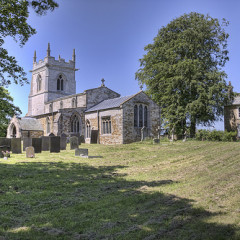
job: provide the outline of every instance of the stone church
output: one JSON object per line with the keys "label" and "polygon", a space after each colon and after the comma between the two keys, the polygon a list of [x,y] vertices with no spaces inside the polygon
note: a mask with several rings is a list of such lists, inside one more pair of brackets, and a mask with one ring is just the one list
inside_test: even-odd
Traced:
{"label": "stone church", "polygon": [[51,134],[57,136],[65,135],[69,136],[76,135],[80,136],[82,140],[88,143],[113,144],[123,144],[141,140],[141,128],[145,136],[157,136],[157,129],[159,125],[160,117],[160,113],[159,106],[154,102],[142,91],[130,96],[121,97],[120,94],[106,87],[103,78],[100,86],[95,88],[86,90],[82,93],[76,93],[76,88],[75,71],[77,71],[75,64],[76,55],[73,49],[72,60],[67,62],[60,57],[56,59],[50,55],[50,44],[48,44],[47,55],[43,60],[36,61],[36,50],[34,53],[32,75],[31,88],[28,100],[28,112],[25,117],[20,118],[14,117],[10,121],[7,132],[7,137],[34,137],[47,136]]}

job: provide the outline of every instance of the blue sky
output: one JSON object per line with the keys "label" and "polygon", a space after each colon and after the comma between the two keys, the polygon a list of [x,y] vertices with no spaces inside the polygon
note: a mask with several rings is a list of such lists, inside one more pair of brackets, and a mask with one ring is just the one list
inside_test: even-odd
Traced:
{"label": "blue sky", "polygon": [[[59,53],[67,62],[72,56],[72,49],[76,48],[76,67],[80,70],[76,72],[77,89],[77,93],[84,91],[86,89],[97,87],[101,85],[101,78],[104,78],[106,86],[118,92],[123,96],[133,94],[139,91],[138,83],[135,79],[135,73],[139,67],[139,59],[144,55],[144,46],[153,42],[153,38],[157,35],[158,31],[162,26],[166,26],[169,22],[185,13],[196,12],[208,14],[212,17],[220,19],[226,18],[230,23],[226,30],[230,34],[228,45],[230,61],[226,65],[225,70],[228,75],[227,81],[231,81],[235,91],[240,92],[240,73],[239,68],[240,38],[239,23],[240,1],[235,0],[130,0],[56,0],[59,4],[59,8],[53,12],[49,12],[46,16],[39,17],[33,12],[30,13],[29,24],[37,30],[37,34],[31,37],[24,47],[20,48],[19,45],[9,38],[7,38],[4,46],[8,49],[10,55],[15,56],[19,63],[28,73],[28,78],[31,82],[31,73],[34,49],[37,53],[37,61],[45,57],[48,41],[51,45],[51,55],[58,59]],[[23,87],[16,85],[11,85],[8,89],[13,97],[15,105],[19,106],[23,112],[23,116],[27,113],[28,97],[30,89],[30,85],[24,85]],[[215,125],[217,129],[223,129],[223,123],[220,122]]]}

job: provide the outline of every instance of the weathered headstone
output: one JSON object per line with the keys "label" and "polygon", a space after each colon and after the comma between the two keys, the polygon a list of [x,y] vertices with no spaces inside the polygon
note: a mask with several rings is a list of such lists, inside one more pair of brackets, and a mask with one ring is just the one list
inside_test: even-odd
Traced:
{"label": "weathered headstone", "polygon": [[157,144],[160,143],[160,139],[158,138],[154,138],[153,140],[153,144]]}
{"label": "weathered headstone", "polygon": [[146,132],[145,134],[146,131],[146,127],[144,125],[141,129],[141,141],[144,141],[146,136]]}
{"label": "weathered headstone", "polygon": [[30,146],[28,147],[26,147],[26,157],[29,158],[35,158],[35,154],[34,147]]}
{"label": "weathered headstone", "polygon": [[74,136],[72,137],[70,137],[70,148],[71,150],[74,149],[78,148],[79,144],[78,141],[78,137]]}
{"label": "weathered headstone", "polygon": [[9,149],[10,152],[11,148],[11,138],[0,137],[0,146],[7,146]]}
{"label": "weathered headstone", "polygon": [[98,141],[98,130],[91,130],[91,143],[97,143]]}
{"label": "weathered headstone", "polygon": [[1,147],[0,145],[0,158],[3,158],[4,157],[4,153],[3,155],[2,151],[6,152],[6,151],[10,152],[10,147],[6,145],[2,145]]}
{"label": "weathered headstone", "polygon": [[30,146],[32,146],[32,138],[26,137],[24,137],[23,140],[23,151],[27,151],[25,149]]}
{"label": "weathered headstone", "polygon": [[32,146],[34,147],[35,153],[41,153],[42,149],[42,139],[40,138],[32,138]]}
{"label": "weathered headstone", "polygon": [[50,142],[49,144],[50,138],[49,136],[43,136],[41,137],[42,141],[42,151],[49,151],[49,146]]}
{"label": "weathered headstone", "polygon": [[60,150],[66,150],[67,141],[67,137],[65,137],[61,136],[60,139]]}
{"label": "weathered headstone", "polygon": [[79,149],[75,149],[75,156],[88,157],[88,149],[78,148]]}
{"label": "weathered headstone", "polygon": [[71,132],[70,137],[73,137],[74,136],[78,138],[78,143],[80,146],[81,142],[81,137],[79,133],[72,133]]}
{"label": "weathered headstone", "polygon": [[11,138],[11,149],[12,153],[18,154],[22,152],[21,145],[21,138]]}
{"label": "weathered headstone", "polygon": [[53,136],[51,138],[50,136],[49,146],[51,154],[53,152],[57,153],[60,152],[60,136]]}

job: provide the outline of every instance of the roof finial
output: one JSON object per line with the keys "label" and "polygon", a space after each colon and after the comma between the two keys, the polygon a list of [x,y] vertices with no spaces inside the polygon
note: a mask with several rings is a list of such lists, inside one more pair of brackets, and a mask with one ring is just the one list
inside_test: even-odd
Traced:
{"label": "roof finial", "polygon": [[36,49],[34,52],[33,62],[35,63],[36,61]]}
{"label": "roof finial", "polygon": [[73,49],[72,61],[75,62],[76,58],[75,51],[75,49]]}
{"label": "roof finial", "polygon": [[50,57],[50,43],[48,43],[47,56],[48,57]]}
{"label": "roof finial", "polygon": [[104,81],[105,82],[104,78],[101,79],[102,82],[101,87],[105,87]]}
{"label": "roof finial", "polygon": [[142,91],[143,87],[142,83],[140,86],[140,90]]}

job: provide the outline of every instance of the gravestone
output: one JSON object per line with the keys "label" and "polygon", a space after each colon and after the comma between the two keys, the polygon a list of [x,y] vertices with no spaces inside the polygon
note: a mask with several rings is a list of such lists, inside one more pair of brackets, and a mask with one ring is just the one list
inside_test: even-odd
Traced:
{"label": "gravestone", "polygon": [[61,136],[60,139],[60,150],[66,150],[67,141],[67,137],[65,137]]}
{"label": "gravestone", "polygon": [[78,138],[78,143],[80,146],[81,142],[81,137],[79,133],[72,133],[71,132],[70,137],[74,137],[74,136]]}
{"label": "gravestone", "polygon": [[0,146],[6,146],[9,148],[9,152],[11,149],[11,139],[10,138],[0,137]]}
{"label": "gravestone", "polygon": [[146,136],[146,128],[144,125],[141,129],[141,141],[144,141]]}
{"label": "gravestone", "polygon": [[78,137],[74,136],[72,137],[70,137],[70,148],[71,150],[74,149],[78,148],[79,144],[78,143]]}
{"label": "gravestone", "polygon": [[26,147],[26,158],[35,158],[35,154],[34,147],[30,146],[28,147]]}
{"label": "gravestone", "polygon": [[11,149],[12,153],[18,154],[22,152],[21,145],[21,138],[11,138]]}
{"label": "gravestone", "polygon": [[51,133],[50,132],[49,137],[55,136],[53,133]]}
{"label": "gravestone", "polygon": [[9,146],[5,145],[1,145],[0,148],[0,158],[3,158],[4,156],[2,152],[2,151],[6,152],[6,151],[10,152],[10,150],[11,150]]}
{"label": "gravestone", "polygon": [[157,144],[160,143],[160,139],[158,138],[154,138],[153,140],[153,144]]}
{"label": "gravestone", "polygon": [[60,152],[60,136],[52,136],[51,138],[50,136],[49,147],[51,153],[53,152],[57,153]]}
{"label": "gravestone", "polygon": [[42,139],[40,138],[32,138],[32,146],[34,147],[35,153],[41,153],[42,149]]}
{"label": "gravestone", "polygon": [[50,138],[49,136],[43,136],[41,137],[42,141],[42,151],[49,151],[49,146],[50,142],[49,144]]}
{"label": "gravestone", "polygon": [[91,143],[97,143],[98,141],[98,130],[91,130]]}
{"label": "gravestone", "polygon": [[88,157],[88,149],[78,148],[79,149],[75,149],[75,156]]}
{"label": "gravestone", "polygon": [[24,137],[23,140],[23,151],[27,151],[25,149],[30,146],[32,146],[32,138],[26,137]]}

